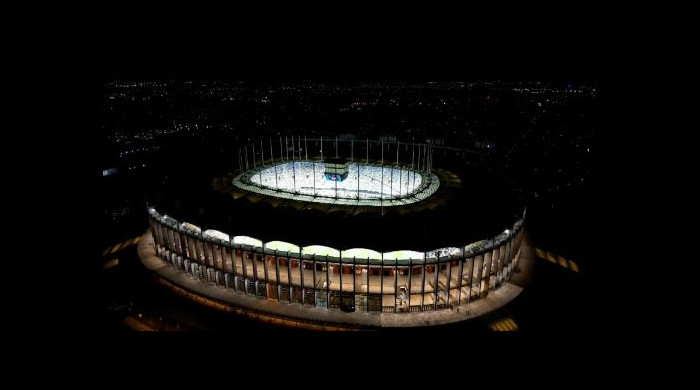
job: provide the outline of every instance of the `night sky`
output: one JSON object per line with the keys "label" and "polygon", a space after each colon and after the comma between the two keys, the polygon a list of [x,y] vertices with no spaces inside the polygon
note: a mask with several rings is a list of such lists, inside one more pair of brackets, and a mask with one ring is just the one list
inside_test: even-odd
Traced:
{"label": "night sky", "polygon": [[597,40],[588,36],[594,27],[591,21],[576,20],[571,16],[544,24],[538,19],[500,20],[497,25],[471,18],[444,22],[440,19],[401,21],[394,27],[397,18],[385,19],[363,15],[358,19],[349,18],[322,22],[320,28],[300,21],[285,20],[273,25],[271,19],[258,26],[253,22],[213,28],[173,29],[178,24],[149,26],[144,35],[142,29],[119,29],[107,32],[99,60],[102,79],[219,79],[281,81],[315,80],[320,81],[379,81],[522,80],[592,82],[597,80],[604,56]]}

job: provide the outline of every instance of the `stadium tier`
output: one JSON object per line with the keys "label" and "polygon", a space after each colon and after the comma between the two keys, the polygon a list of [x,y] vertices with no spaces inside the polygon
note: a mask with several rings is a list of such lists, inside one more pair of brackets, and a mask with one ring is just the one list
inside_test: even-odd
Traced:
{"label": "stadium tier", "polygon": [[[323,153],[309,158],[299,147],[286,149],[280,140],[279,154],[263,156],[263,140],[255,150],[252,145],[238,148],[238,172],[214,181],[233,202],[233,211],[225,203],[205,204],[195,195],[187,207],[178,198],[165,207],[168,211],[183,212],[182,219],[226,227],[223,231],[202,228],[160,213],[153,207],[149,208],[150,232],[154,247],[154,255],[199,282],[220,287],[232,297],[255,297],[281,305],[295,304],[320,310],[345,312],[346,322],[353,323],[361,313],[382,313],[392,317],[468,306],[508,283],[520,263],[523,219],[512,213],[518,203],[508,201],[508,193],[486,176],[474,176],[463,193],[459,177],[443,169],[433,171],[433,149],[431,145],[365,142],[364,158],[358,159],[353,141],[346,142],[350,154],[324,158]],[[290,309],[289,316],[315,321],[310,311]],[[474,241],[487,231],[504,231],[491,239]],[[376,207],[391,207],[392,215]],[[271,201],[257,203],[261,195]],[[166,203],[173,192],[159,202]],[[270,140],[270,151],[277,150]],[[260,235],[261,240],[247,235]],[[384,153],[394,158],[384,159]],[[440,189],[442,179],[446,186]]]}
{"label": "stadium tier", "polygon": [[491,239],[463,246],[442,248],[424,252],[401,250],[381,253],[368,248],[355,248],[340,250],[321,245],[301,246],[281,241],[264,242],[247,236],[231,236],[222,232],[209,230],[204,231],[190,223],[181,223],[150,208],[149,215],[151,233],[154,239],[158,256],[178,269],[203,282],[215,284],[241,294],[265,298],[284,304],[297,303],[328,310],[337,309],[348,312],[411,313],[453,308],[484,297],[507,282],[519,265],[522,219],[517,221],[512,228]]}

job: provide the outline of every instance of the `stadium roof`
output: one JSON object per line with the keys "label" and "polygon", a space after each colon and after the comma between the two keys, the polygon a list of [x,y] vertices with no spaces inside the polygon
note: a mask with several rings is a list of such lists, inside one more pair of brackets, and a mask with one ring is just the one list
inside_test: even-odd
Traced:
{"label": "stadium roof", "polygon": [[171,217],[166,214],[162,217],[166,223],[176,223],[179,222],[175,219]]}
{"label": "stadium roof", "polygon": [[422,260],[425,253],[416,251],[406,250],[401,250],[397,251],[388,252],[384,253],[384,260]]}
{"label": "stadium roof", "polygon": [[232,241],[236,244],[242,244],[251,246],[256,247],[262,247],[263,245],[262,241],[261,241],[257,239],[246,236],[235,236]]}
{"label": "stadium roof", "polygon": [[293,244],[281,241],[270,241],[265,244],[265,247],[268,249],[286,252],[290,252],[299,253],[299,247]]}
{"label": "stadium roof", "polygon": [[426,257],[433,258],[437,257],[446,256],[459,255],[460,253],[460,248],[456,247],[445,247],[426,252]]}
{"label": "stadium roof", "polygon": [[221,240],[228,241],[230,240],[229,235],[222,232],[215,230],[209,229],[203,232],[204,235],[216,238]]}
{"label": "stadium roof", "polygon": [[327,256],[340,257],[340,252],[336,249],[330,247],[319,245],[311,245],[302,248],[304,254],[308,255]]}
{"label": "stadium roof", "polygon": [[488,242],[487,240],[482,240],[475,242],[466,246],[465,248],[465,252],[469,252],[476,251],[485,247]]}
{"label": "stadium roof", "polygon": [[342,252],[342,258],[352,258],[354,257],[359,258],[365,258],[381,260],[382,256],[379,252],[370,249],[362,248],[353,248],[343,251]]}
{"label": "stadium roof", "polygon": [[181,228],[185,230],[187,230],[198,233],[202,233],[201,228],[193,224],[187,222],[183,222],[181,225]]}

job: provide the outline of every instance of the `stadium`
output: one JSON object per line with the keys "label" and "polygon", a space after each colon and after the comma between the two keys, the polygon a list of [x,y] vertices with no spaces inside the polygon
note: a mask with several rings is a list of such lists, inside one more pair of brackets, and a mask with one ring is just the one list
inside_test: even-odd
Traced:
{"label": "stadium", "polygon": [[200,189],[189,189],[190,197],[170,190],[147,208],[150,226],[138,249],[142,261],[163,283],[233,311],[273,321],[375,328],[421,326],[461,321],[486,311],[484,304],[498,307],[519,293],[508,281],[519,270],[522,254],[524,209],[516,190],[490,170],[482,167],[480,153],[426,143],[402,142],[398,140],[312,139],[297,136],[248,142],[234,148],[234,168],[214,178],[208,196],[196,196]]}

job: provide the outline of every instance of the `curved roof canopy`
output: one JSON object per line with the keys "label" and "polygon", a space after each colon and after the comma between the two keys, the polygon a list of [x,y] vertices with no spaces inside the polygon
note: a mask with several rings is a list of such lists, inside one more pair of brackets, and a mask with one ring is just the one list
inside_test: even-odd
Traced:
{"label": "curved roof canopy", "polygon": [[290,252],[299,253],[299,247],[293,244],[281,241],[270,241],[265,244],[265,247],[268,249],[280,251],[285,252]]}
{"label": "curved roof canopy", "polygon": [[364,259],[374,259],[381,260],[382,256],[379,252],[370,249],[362,248],[354,248],[342,251],[342,258],[352,258],[354,257]]}
{"label": "curved roof canopy", "polygon": [[162,216],[163,220],[167,223],[177,223],[179,222],[175,219],[171,217],[166,214]]}
{"label": "curved roof canopy", "polygon": [[488,242],[487,240],[482,240],[475,242],[466,246],[465,247],[465,252],[472,252],[477,251],[484,248]]}
{"label": "curved roof canopy", "polygon": [[194,232],[201,233],[201,228],[193,224],[187,222],[183,222],[181,225],[181,228],[187,230]]}
{"label": "curved roof canopy", "polygon": [[239,244],[248,245],[254,247],[262,247],[263,245],[262,241],[251,237],[245,236],[236,236],[232,239],[235,244]]}
{"label": "curved roof canopy", "polygon": [[224,241],[228,241],[230,240],[229,235],[219,231],[211,229],[204,231],[204,235],[216,238]]}
{"label": "curved roof canopy", "polygon": [[460,253],[460,248],[456,247],[444,247],[446,248],[441,248],[433,250],[426,252],[426,257],[429,258],[436,258],[455,255],[459,255]]}
{"label": "curved roof canopy", "polygon": [[330,247],[319,245],[311,245],[302,248],[304,254],[308,255],[327,256],[340,257],[340,252],[336,249]]}
{"label": "curved roof canopy", "polygon": [[425,253],[416,251],[406,250],[401,250],[397,251],[388,252],[384,253],[384,260],[422,260]]}

